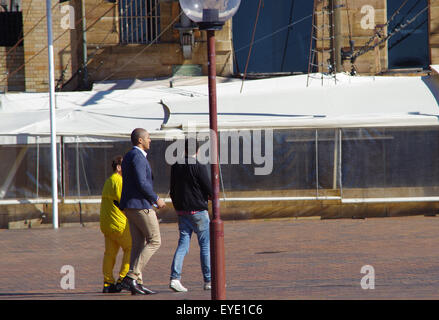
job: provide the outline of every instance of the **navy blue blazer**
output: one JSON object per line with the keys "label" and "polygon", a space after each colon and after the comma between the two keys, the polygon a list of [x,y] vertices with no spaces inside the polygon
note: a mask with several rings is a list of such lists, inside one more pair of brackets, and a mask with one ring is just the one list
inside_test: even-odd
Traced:
{"label": "navy blue blazer", "polygon": [[151,168],[148,161],[141,151],[136,148],[132,148],[124,157],[122,163],[122,173],[123,181],[121,199],[119,207],[122,210],[126,208],[135,209],[150,209],[157,200],[159,198],[153,190],[152,175]]}

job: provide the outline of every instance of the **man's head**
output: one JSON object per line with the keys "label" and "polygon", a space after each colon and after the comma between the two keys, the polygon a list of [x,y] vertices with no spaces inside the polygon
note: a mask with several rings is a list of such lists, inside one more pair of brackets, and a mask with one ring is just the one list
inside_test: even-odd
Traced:
{"label": "man's head", "polygon": [[131,136],[131,141],[133,146],[137,146],[145,151],[149,150],[151,141],[148,131],[142,128],[137,128],[132,131]]}
{"label": "man's head", "polygon": [[114,158],[113,157],[112,164],[113,172],[116,173],[120,174],[122,173],[122,169],[121,165],[123,160],[123,157],[119,155]]}

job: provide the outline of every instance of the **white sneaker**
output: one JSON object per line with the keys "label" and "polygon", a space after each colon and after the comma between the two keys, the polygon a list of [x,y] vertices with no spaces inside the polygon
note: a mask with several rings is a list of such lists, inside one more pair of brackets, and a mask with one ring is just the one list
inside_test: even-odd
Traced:
{"label": "white sneaker", "polygon": [[181,280],[176,279],[172,279],[169,286],[172,289],[177,292],[186,292],[189,290],[183,286],[180,281]]}
{"label": "white sneaker", "polygon": [[209,281],[210,282],[205,282],[204,285],[204,290],[211,290],[211,282]]}

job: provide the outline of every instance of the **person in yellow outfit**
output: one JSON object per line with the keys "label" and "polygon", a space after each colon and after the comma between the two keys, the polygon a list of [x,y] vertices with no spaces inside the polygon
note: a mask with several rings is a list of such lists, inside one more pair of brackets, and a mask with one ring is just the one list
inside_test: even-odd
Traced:
{"label": "person in yellow outfit", "polygon": [[[123,289],[120,283],[126,275],[129,270],[131,249],[131,236],[126,216],[118,207],[120,201],[122,189],[122,165],[123,156],[116,156],[112,162],[113,174],[105,181],[102,193],[102,197],[100,211],[100,228],[105,237],[105,249],[103,261],[103,266],[104,284],[103,293],[110,293],[119,292]],[[116,284],[113,275],[113,270],[118,252],[121,247],[123,251],[123,256],[119,274],[119,278]]]}

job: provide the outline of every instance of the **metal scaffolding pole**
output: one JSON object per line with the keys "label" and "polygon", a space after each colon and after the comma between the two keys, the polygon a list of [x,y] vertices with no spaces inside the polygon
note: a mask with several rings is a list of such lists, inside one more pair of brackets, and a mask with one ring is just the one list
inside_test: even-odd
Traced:
{"label": "metal scaffolding pole", "polygon": [[343,46],[342,23],[341,15],[342,9],[342,5],[340,0],[333,0],[334,2],[334,50],[335,50],[334,54],[335,72],[342,72],[342,66],[341,51]]}

